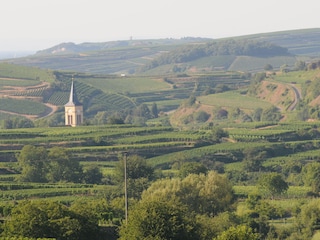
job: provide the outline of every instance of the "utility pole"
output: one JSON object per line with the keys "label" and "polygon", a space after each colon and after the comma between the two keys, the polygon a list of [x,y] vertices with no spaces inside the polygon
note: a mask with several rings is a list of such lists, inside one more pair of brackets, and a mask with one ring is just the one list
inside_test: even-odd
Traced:
{"label": "utility pole", "polygon": [[128,220],[128,204],[127,187],[127,160],[128,152],[123,152],[124,160],[124,184],[125,200],[125,222],[127,226]]}

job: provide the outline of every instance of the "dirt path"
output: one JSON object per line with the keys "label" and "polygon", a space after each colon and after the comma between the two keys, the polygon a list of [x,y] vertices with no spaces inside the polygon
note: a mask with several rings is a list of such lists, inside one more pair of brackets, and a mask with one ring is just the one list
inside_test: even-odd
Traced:
{"label": "dirt path", "polygon": [[289,111],[293,111],[296,107],[302,97],[300,96],[302,96],[300,91],[294,84],[290,84],[290,85],[293,90],[295,94],[295,98],[294,101],[288,108]]}

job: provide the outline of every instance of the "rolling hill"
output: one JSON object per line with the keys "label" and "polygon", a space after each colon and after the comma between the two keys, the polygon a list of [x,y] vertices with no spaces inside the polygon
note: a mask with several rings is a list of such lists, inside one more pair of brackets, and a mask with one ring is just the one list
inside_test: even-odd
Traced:
{"label": "rolling hill", "polygon": [[7,62],[23,65],[40,67],[45,69],[64,70],[79,72],[111,74],[130,74],[141,72],[141,68],[151,63],[155,59],[166,54],[182,49],[186,50],[206,44],[219,43],[232,40],[235,41],[248,41],[267,42],[288,50],[289,55],[279,53],[273,56],[259,55],[254,56],[250,55],[236,54],[223,54],[208,56],[203,56],[196,59],[188,59],[175,63],[165,64],[144,72],[144,74],[153,75],[181,71],[202,71],[216,69],[230,70],[257,71],[262,69],[266,63],[272,64],[274,68],[278,68],[284,64],[293,66],[296,61],[301,59],[307,61],[320,56],[320,29],[303,29],[288,31],[267,33],[251,35],[222,39],[191,38],[173,39],[161,39],[139,40],[117,41],[101,43],[84,43],[80,44],[68,43],[63,43],[48,49],[40,51],[33,55],[27,57],[4,60]]}
{"label": "rolling hill", "polygon": [[[67,102],[71,80],[75,78],[79,99],[84,105],[86,119],[90,119],[100,112],[107,112],[109,116],[120,114],[123,119],[129,114],[134,114],[135,109],[144,104],[150,107],[156,102],[159,114],[165,114],[182,106],[190,96],[196,96],[198,103],[195,110],[180,109],[171,120],[178,125],[182,122],[195,124],[195,118],[206,119],[201,114],[205,111],[209,115],[208,119],[212,119],[214,114],[221,109],[231,112],[237,107],[246,115],[252,114],[255,109],[275,106],[284,113],[293,112],[301,99],[305,98],[310,107],[315,108],[317,100],[316,93],[308,94],[313,86],[307,88],[306,82],[317,82],[318,70],[299,72],[280,72],[280,67],[285,64],[290,71],[298,60],[309,62],[317,59],[319,29],[300,30],[261,34],[216,40],[197,38],[119,41],[103,43],[86,43],[80,44],[64,43],[31,56],[3,61],[0,65],[0,95],[3,99],[0,105],[0,118],[6,119],[11,115],[26,117],[32,119],[45,118],[53,115],[57,119],[63,118],[63,105]],[[255,88],[255,94],[247,95],[254,80],[251,74],[260,71],[266,72],[263,68],[269,63],[274,69]]]}

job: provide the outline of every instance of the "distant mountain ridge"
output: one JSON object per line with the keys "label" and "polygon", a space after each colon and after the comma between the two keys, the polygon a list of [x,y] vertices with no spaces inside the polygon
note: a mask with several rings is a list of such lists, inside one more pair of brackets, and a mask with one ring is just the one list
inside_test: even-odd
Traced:
{"label": "distant mountain ridge", "polygon": [[169,45],[182,44],[198,42],[203,42],[208,41],[208,38],[199,38],[185,37],[187,38],[175,39],[170,38],[166,39],[158,39],[136,40],[123,40],[104,42],[99,42],[95,43],[93,42],[89,42],[78,44],[72,42],[62,43],[47,49],[41,50],[36,53],[36,55],[58,54],[59,53],[65,54],[66,53],[77,53],[93,51],[98,51],[109,50],[114,48],[135,47],[144,47],[162,45]]}
{"label": "distant mountain ridge", "polygon": [[[79,44],[69,42],[60,44],[48,49],[42,50],[33,55],[25,57],[6,60],[6,62],[29,66],[34,66],[46,69],[62,70],[100,74],[132,74],[137,73],[141,74],[157,75],[189,71],[210,71],[216,69],[235,71],[261,71],[266,64],[270,64],[276,69],[283,65],[287,65],[292,68],[297,60],[309,61],[320,58],[320,28],[314,29],[306,29],[266,33],[256,34],[229,38],[217,39],[199,38],[189,37],[178,39],[171,39],[122,40],[106,42],[92,43],[88,42]],[[276,55],[272,57],[267,54],[259,56],[251,56],[237,55],[237,53],[224,55],[214,56],[204,55],[197,58],[184,58],[180,57],[183,61],[171,61],[146,70],[141,71],[144,67],[149,65],[156,59],[165,54],[173,52],[182,47],[188,51],[195,46],[216,42],[230,41],[231,40],[236,40],[263,42],[268,42],[281,48],[278,49],[286,49],[292,56],[284,55]]]}

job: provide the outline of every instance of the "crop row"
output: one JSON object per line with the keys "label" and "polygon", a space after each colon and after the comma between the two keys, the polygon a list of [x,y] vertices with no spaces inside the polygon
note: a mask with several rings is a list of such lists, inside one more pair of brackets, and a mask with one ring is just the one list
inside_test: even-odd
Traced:
{"label": "crop row", "polygon": [[69,189],[88,188],[92,188],[93,186],[94,185],[86,184],[46,184],[40,183],[42,184],[36,183],[21,183],[5,182],[1,182],[0,185],[0,190],[3,191],[17,190],[26,189],[53,189],[51,188],[60,189]]}
{"label": "crop row", "polygon": [[0,194],[0,199],[4,201],[13,200],[17,200],[33,198],[43,198],[60,196],[73,195],[89,195],[93,194],[92,190],[94,189],[90,188],[81,188],[77,189],[69,188],[64,189],[62,188],[59,189],[55,188],[49,188],[47,189],[33,189],[15,190],[1,191]]}
{"label": "crop row", "polygon": [[118,144],[130,144],[157,142],[170,142],[174,141],[187,142],[193,142],[199,140],[200,140],[205,137],[204,135],[187,133],[172,132],[170,133],[164,133],[142,136],[137,136],[122,138],[117,139],[115,142]]}
{"label": "crop row", "polygon": [[68,101],[68,93],[66,92],[54,92],[46,101],[46,102],[59,106],[61,106],[67,103]]}
{"label": "crop row", "polygon": [[46,89],[46,87],[39,87],[41,88],[32,89],[24,91],[18,91],[13,95],[18,96],[28,96],[39,97],[43,96],[43,94]]}

